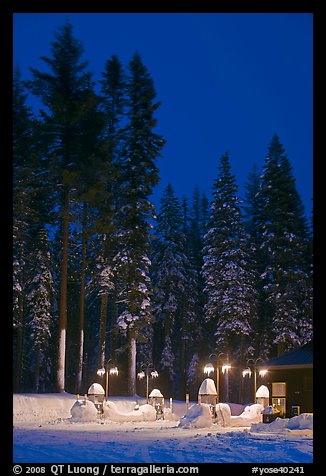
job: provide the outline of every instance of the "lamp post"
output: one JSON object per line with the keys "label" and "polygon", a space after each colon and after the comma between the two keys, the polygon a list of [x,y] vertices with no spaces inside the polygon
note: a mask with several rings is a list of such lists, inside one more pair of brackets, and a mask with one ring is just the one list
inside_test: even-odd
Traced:
{"label": "lamp post", "polygon": [[[252,372],[251,371],[250,364],[253,368],[254,380],[254,402],[256,398],[257,386],[257,363],[261,361],[262,362],[263,362],[263,358],[257,357],[259,358],[253,359],[251,358],[247,360],[247,367],[242,373],[243,377],[245,378],[246,376],[251,377]],[[264,377],[268,371],[268,370],[264,369],[260,369],[259,371],[259,375],[260,377]]]}
{"label": "lamp post", "polygon": [[[222,367],[222,373],[225,374],[226,386],[226,396],[225,398],[226,402],[229,402],[229,370],[231,369],[231,365],[228,364],[230,363],[225,363]],[[228,357],[227,358],[227,362],[228,362]]]}
{"label": "lamp post", "polygon": [[106,367],[97,370],[97,375],[101,376],[100,377],[106,376],[105,393],[106,401],[108,400],[109,390],[109,375],[118,375],[118,368],[115,366],[113,366],[109,368],[109,363],[112,362],[112,359],[109,359],[106,364]]}
{"label": "lamp post", "polygon": [[146,377],[146,402],[148,405],[149,399],[149,377],[150,375],[152,379],[158,377],[158,373],[154,368],[153,364],[151,363],[146,364],[141,362],[140,367],[141,369],[145,369],[145,371],[143,370],[139,371],[137,375],[137,378],[141,380]]}
{"label": "lamp post", "polygon": [[[219,403],[219,398],[220,394],[219,387],[219,364],[221,356],[226,355],[222,352],[218,353],[219,354],[213,353],[209,355],[209,360],[215,361],[216,365],[216,381],[217,399],[217,403]],[[228,401],[229,396],[228,389],[228,370],[232,367],[227,363],[222,365],[222,374],[226,373],[226,400]],[[215,370],[212,363],[209,363],[205,365],[204,370],[204,374],[205,372],[208,376]],[[228,356],[226,356],[226,360],[228,361]]]}

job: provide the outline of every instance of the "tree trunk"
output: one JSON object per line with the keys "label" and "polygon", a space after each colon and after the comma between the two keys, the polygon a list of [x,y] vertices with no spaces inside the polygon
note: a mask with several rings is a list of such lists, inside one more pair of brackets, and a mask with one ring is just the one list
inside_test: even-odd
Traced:
{"label": "tree trunk", "polygon": [[[19,281],[23,291],[21,291],[18,297],[18,318],[17,337],[16,360],[16,368],[15,375],[14,388],[16,392],[20,392],[22,372],[23,349],[24,345],[25,326],[25,322],[24,311],[25,300],[23,296],[24,290],[24,286],[21,285],[25,282],[24,273],[20,277]],[[19,249],[20,251],[20,262],[23,262],[24,251],[23,246],[23,238],[21,235],[19,239],[20,243]]]}
{"label": "tree trunk", "polygon": [[85,291],[86,269],[86,259],[87,237],[87,203],[84,201],[83,208],[82,231],[82,250],[81,275],[80,291],[79,308],[79,356],[78,363],[77,378],[76,393],[80,394],[81,390],[83,374],[83,364],[84,342],[84,334],[85,312]]}
{"label": "tree trunk", "polygon": [[136,340],[135,333],[134,329],[128,329],[128,396],[132,396],[136,395]]}
{"label": "tree trunk", "polygon": [[39,389],[40,371],[40,346],[41,345],[37,344],[35,350],[36,354],[35,355],[35,389],[36,393],[39,393]]}
{"label": "tree trunk", "polygon": [[67,314],[67,304],[68,258],[69,234],[69,191],[65,189],[64,194],[62,208],[62,252],[60,274],[60,290],[59,313],[59,337],[58,354],[57,377],[57,392],[65,392],[65,364],[66,342]]}
{"label": "tree trunk", "polygon": [[245,361],[245,350],[246,336],[242,334],[240,337],[240,366],[239,387],[239,392],[238,399],[240,403],[245,403],[244,398],[245,400],[245,382],[241,372],[245,367],[246,362]]}
{"label": "tree trunk", "polygon": [[111,299],[112,304],[111,321],[109,339],[109,344],[110,354],[112,357],[115,362],[116,360],[117,338],[118,333],[116,325],[118,312],[116,301],[117,300],[116,293],[116,284],[115,282],[112,301]]}
{"label": "tree trunk", "polygon": [[20,295],[19,314],[19,325],[17,329],[17,340],[16,361],[15,384],[15,391],[18,392],[20,391],[21,376],[22,370],[23,342],[24,342],[24,315],[22,303],[22,298]]}
{"label": "tree trunk", "polygon": [[105,359],[106,337],[106,326],[107,318],[108,296],[108,292],[104,292],[101,296],[101,310],[100,321],[99,344],[99,363],[98,361],[99,368],[105,368]]}

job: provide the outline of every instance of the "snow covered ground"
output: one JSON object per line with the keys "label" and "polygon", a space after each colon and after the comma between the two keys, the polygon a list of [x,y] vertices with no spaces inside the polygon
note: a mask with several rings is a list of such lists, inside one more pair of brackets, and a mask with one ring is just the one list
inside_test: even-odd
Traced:
{"label": "snow covered ground", "polygon": [[[67,394],[51,394],[47,395],[14,395],[14,448],[14,463],[202,463],[311,463],[313,459],[313,435],[311,427],[311,418],[306,416],[294,421],[272,424],[254,424],[250,427],[224,427],[214,424],[207,427],[178,426],[186,411],[184,402],[174,402],[173,411],[177,419],[146,421],[113,421],[106,419],[88,422],[76,421],[71,417],[70,410],[76,401],[75,396]],[[133,398],[125,397],[113,397],[112,400],[120,412],[131,413],[137,401]],[[137,402],[141,405],[147,402],[140,398]]]}

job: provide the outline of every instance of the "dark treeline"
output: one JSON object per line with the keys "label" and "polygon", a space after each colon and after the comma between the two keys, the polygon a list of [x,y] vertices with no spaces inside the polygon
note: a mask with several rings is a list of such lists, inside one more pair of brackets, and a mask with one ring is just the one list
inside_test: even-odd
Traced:
{"label": "dark treeline", "polygon": [[[194,397],[203,378],[203,366],[212,352],[225,354],[239,374],[250,358],[267,358],[308,342],[312,337],[312,238],[289,161],[277,135],[272,138],[262,172],[254,168],[248,177],[244,202],[240,202],[236,181],[227,152],[220,158],[214,183],[212,204],[198,188],[191,197],[177,197],[171,184],[164,190],[157,215],[151,197],[160,177],[157,162],[165,141],[156,131],[155,111],[159,108],[152,77],[136,52],[125,69],[115,54],[107,60],[99,84],[95,84],[83,56],[83,46],[73,35],[71,25],[67,22],[55,33],[50,57],[43,57],[44,71],[31,68],[33,78],[27,82],[15,70],[13,98],[14,139],[13,268],[14,386],[16,392],[60,392],[85,393],[92,382],[100,381],[96,371],[110,363],[119,366],[119,377],[110,380],[110,393],[144,394],[143,384],[135,378],[141,363],[152,364],[160,374],[156,386],[167,396],[182,398],[186,391]],[[241,379],[234,379],[230,398],[242,399]],[[28,92],[39,98],[41,108],[37,114],[27,104]]]}

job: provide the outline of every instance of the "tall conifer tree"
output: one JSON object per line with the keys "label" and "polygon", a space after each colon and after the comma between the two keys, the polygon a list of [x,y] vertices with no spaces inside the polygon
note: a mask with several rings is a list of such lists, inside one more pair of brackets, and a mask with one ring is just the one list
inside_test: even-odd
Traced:
{"label": "tall conifer tree", "polygon": [[27,83],[32,93],[40,97],[46,109],[41,111],[43,119],[44,132],[49,138],[48,158],[51,158],[53,193],[58,193],[57,200],[60,210],[62,236],[60,282],[59,315],[59,337],[57,375],[57,391],[63,392],[65,388],[65,366],[67,315],[67,286],[70,208],[71,194],[76,185],[82,146],[81,136],[85,131],[82,126],[83,121],[93,103],[89,100],[93,95],[91,81],[91,74],[86,71],[87,62],[81,60],[83,52],[83,48],[80,42],[73,36],[71,23],[67,22],[55,33],[55,39],[51,45],[52,57],[42,57],[48,68],[47,73],[31,68],[33,79]]}
{"label": "tall conifer tree", "polygon": [[254,275],[250,265],[250,257],[248,253],[248,240],[243,228],[242,218],[235,177],[231,172],[228,154],[226,153],[221,158],[217,178],[213,187],[213,199],[211,216],[208,223],[208,230],[204,238],[205,243],[203,273],[205,279],[208,298],[206,309],[206,318],[212,325],[216,340],[215,345],[219,351],[227,353],[234,358],[239,358],[242,364],[247,351],[248,337],[252,330],[253,323],[256,317],[256,295],[254,285]]}
{"label": "tall conifer tree", "polygon": [[154,312],[155,320],[155,340],[157,347],[157,353],[160,357],[159,367],[166,372],[170,385],[179,393],[181,385],[176,385],[176,380],[182,385],[185,378],[183,371],[187,364],[188,356],[194,339],[198,338],[196,324],[196,300],[197,292],[194,275],[190,261],[186,253],[186,242],[187,238],[184,232],[184,222],[181,204],[175,195],[172,186],[168,185],[161,199],[161,206],[157,218],[155,250],[153,257]]}
{"label": "tall conifer tree", "polygon": [[115,257],[115,261],[121,284],[119,299],[124,306],[118,318],[119,326],[126,331],[128,342],[128,393],[132,396],[136,391],[136,344],[141,334],[141,329],[151,320],[151,309],[149,268],[150,264],[149,255],[151,220],[154,215],[154,206],[149,199],[154,187],[158,182],[159,177],[156,162],[164,143],[163,138],[154,131],[156,123],[154,114],[159,105],[155,100],[156,95],[152,78],[137,52],[129,63],[129,75],[127,79],[127,113],[128,123],[124,132],[123,167],[121,173],[121,185],[120,192],[123,199],[120,205],[119,216],[119,249]]}
{"label": "tall conifer tree", "polygon": [[[307,268],[307,247],[309,242],[307,226],[302,202],[296,188],[291,165],[276,134],[270,144],[263,172],[260,194],[260,199],[262,204],[261,217],[261,231],[262,241],[261,248],[263,255],[264,269],[261,274],[265,296],[266,312],[269,326],[269,330],[280,353],[302,344],[311,338],[312,326],[311,322],[312,316],[303,311],[303,295],[306,303],[311,290],[311,283]],[[306,329],[304,338],[301,332],[302,328]]]}

